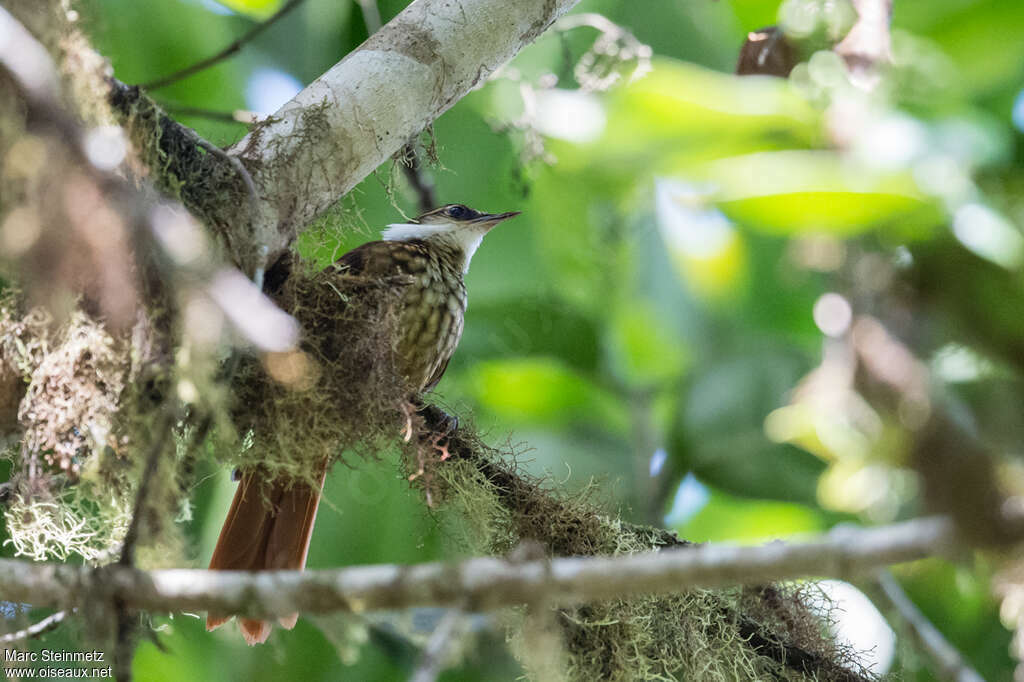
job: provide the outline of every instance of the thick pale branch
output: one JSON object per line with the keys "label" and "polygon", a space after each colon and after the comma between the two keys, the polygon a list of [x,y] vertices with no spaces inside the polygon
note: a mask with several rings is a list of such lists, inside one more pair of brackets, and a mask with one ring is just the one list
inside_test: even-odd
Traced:
{"label": "thick pale branch", "polygon": [[[296,233],[395,153],[468,92],[485,82],[488,76],[533,40],[579,0],[420,0],[413,3],[359,47],[288,102],[265,123],[231,148],[252,172],[262,196],[253,222],[252,249],[265,244],[272,258],[291,242]],[[253,258],[253,253],[238,254],[242,261]],[[237,205],[224,214],[237,216]]]}
{"label": "thick pale branch", "polygon": [[816,540],[803,543],[775,543],[750,547],[709,544],[620,557],[559,558],[546,561],[517,562],[493,558],[475,558],[456,563],[431,563],[409,566],[379,565],[304,572],[286,571],[255,573],[180,569],[145,572],[124,566],[109,566],[98,569],[68,565],[34,564],[10,560],[0,560],[0,593],[7,599],[42,606],[75,606],[91,598],[117,598],[129,607],[157,611],[205,610],[265,617],[282,617],[298,610],[310,613],[391,609],[433,605],[483,610],[544,600],[563,603],[622,597],[629,594],[674,592],[691,588],[763,583],[806,576],[850,578],[878,567],[935,555],[951,555],[961,546],[951,520],[946,517],[931,517],[873,529],[838,528]]}

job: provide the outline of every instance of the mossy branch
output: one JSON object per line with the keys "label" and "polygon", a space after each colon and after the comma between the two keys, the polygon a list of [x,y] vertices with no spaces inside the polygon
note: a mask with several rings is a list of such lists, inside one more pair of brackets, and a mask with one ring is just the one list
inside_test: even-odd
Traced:
{"label": "mossy branch", "polygon": [[[775,542],[759,546],[697,545],[620,557],[576,557],[521,561],[488,557],[413,565],[370,565],[327,570],[244,572],[183,569],[147,571],[116,565],[97,568],[0,559],[0,591],[6,599],[53,607],[79,603],[96,585],[106,586],[102,593],[122,600],[128,607],[163,612],[206,610],[266,618],[285,616],[297,610],[310,613],[350,612],[430,606],[457,607],[478,611],[548,600],[563,603],[614,598],[629,594],[675,592],[692,588],[764,583],[766,578],[777,580],[816,576],[852,579],[881,566],[952,553],[963,546],[951,519],[941,515],[873,528],[838,528],[810,541],[789,543]],[[1020,536],[1024,540],[1024,527],[1017,518]]]}
{"label": "mossy branch", "polygon": [[[498,0],[423,0],[412,4],[226,152],[229,158],[214,153],[193,134],[171,120],[136,89],[117,86],[112,93],[114,108],[126,117],[125,126],[143,132],[133,136],[138,147],[155,152],[149,160],[159,185],[170,189],[219,233],[233,261],[248,273],[260,266],[264,248],[272,264],[310,222],[432,124],[434,120],[537,37],[579,0],[536,0],[508,3]],[[255,182],[257,201],[245,204],[246,191],[239,179],[240,164]]]}

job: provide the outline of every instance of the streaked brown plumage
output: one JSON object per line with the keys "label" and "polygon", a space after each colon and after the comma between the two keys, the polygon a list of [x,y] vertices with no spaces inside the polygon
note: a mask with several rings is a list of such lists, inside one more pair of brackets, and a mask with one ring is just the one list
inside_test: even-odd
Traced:
{"label": "streaked brown plumage", "polygon": [[[399,311],[398,368],[418,394],[431,390],[441,378],[461,337],[467,298],[463,276],[476,249],[486,232],[499,223],[519,213],[485,214],[455,203],[421,215],[414,223],[391,225],[380,241],[369,242],[343,255],[332,267],[344,269],[349,274],[375,279],[403,276],[413,280],[403,287]],[[303,569],[327,468],[326,460],[316,476],[320,486],[288,480],[266,480],[253,472],[242,477],[213,554],[209,568],[216,570],[242,570]],[[238,619],[244,637],[250,645],[266,641],[272,626],[266,620]],[[206,628],[211,631],[231,618],[210,613]],[[278,620],[288,630],[296,624],[298,613]]]}

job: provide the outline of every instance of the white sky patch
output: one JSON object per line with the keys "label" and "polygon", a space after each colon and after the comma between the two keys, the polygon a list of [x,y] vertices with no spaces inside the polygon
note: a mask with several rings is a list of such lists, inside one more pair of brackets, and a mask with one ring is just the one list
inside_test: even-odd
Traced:
{"label": "white sky patch", "polygon": [[968,203],[957,209],[953,217],[953,232],[961,243],[976,254],[1009,269],[1016,269],[1024,263],[1024,236],[1005,218],[990,208],[978,203]]}
{"label": "white sky patch", "polygon": [[192,0],[193,3],[200,5],[205,9],[215,14],[226,16],[235,14],[235,12],[229,8],[213,0]]}
{"label": "white sky patch", "polygon": [[944,154],[935,153],[926,155],[913,165],[912,172],[915,181],[920,189],[924,192],[931,195],[941,197],[950,205],[958,205],[971,197],[975,190],[966,167],[949,156]]}
{"label": "white sky patch", "polygon": [[669,247],[693,258],[706,259],[715,257],[730,244],[734,230],[727,218],[716,208],[709,208],[707,204],[710,188],[697,186],[689,183],[657,178],[655,188],[656,214],[660,230]]}
{"label": "white sky patch", "polygon": [[813,319],[820,330],[829,337],[840,337],[849,329],[852,318],[852,309],[848,301],[842,296],[836,293],[824,293],[815,303],[813,307]]}
{"label": "white sky patch", "polygon": [[711,496],[710,491],[692,473],[688,473],[678,487],[670,510],[663,521],[670,527],[679,525],[688,521],[706,506]]}
{"label": "white sky patch", "polygon": [[976,381],[990,375],[993,370],[992,363],[966,347],[954,344],[948,344],[938,350],[933,357],[931,363],[933,372],[947,383],[962,383]]}
{"label": "white sky patch", "polygon": [[126,154],[128,146],[122,127],[114,126],[100,126],[89,131],[85,140],[85,152],[92,164],[98,168],[107,171],[112,171],[120,165]]}
{"label": "white sky patch", "polygon": [[1024,88],[1017,95],[1014,102],[1012,110],[1012,120],[1015,126],[1019,131],[1024,132]]}
{"label": "white sky patch", "polygon": [[894,114],[880,118],[871,125],[867,126],[863,134],[858,135],[855,145],[854,152],[861,161],[877,168],[894,170],[903,168],[924,153],[928,148],[928,139],[927,128],[915,118],[901,114]]}
{"label": "white sky patch", "polygon": [[816,583],[832,603],[810,604],[814,609],[828,614],[834,621],[833,631],[838,642],[848,644],[857,654],[858,662],[875,674],[885,674],[891,667],[895,656],[897,640],[895,634],[871,600],[851,584],[836,580],[824,580]]}
{"label": "white sky patch", "polygon": [[598,97],[591,93],[561,89],[549,89],[536,92],[536,127],[543,135],[578,143],[589,142],[599,137],[604,130],[606,122],[604,109]]}
{"label": "white sky patch", "polygon": [[246,104],[248,109],[262,115],[272,114],[301,91],[303,86],[300,81],[291,75],[279,69],[261,68],[254,71],[246,86]]}
{"label": "white sky patch", "polygon": [[649,474],[652,478],[658,476],[663,469],[668,457],[666,450],[663,448],[658,448],[653,454],[650,459],[649,466]]}

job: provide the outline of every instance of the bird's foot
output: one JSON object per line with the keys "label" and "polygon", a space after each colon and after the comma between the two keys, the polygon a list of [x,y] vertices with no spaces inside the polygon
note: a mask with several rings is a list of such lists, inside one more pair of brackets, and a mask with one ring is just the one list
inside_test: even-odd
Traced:
{"label": "bird's foot", "polygon": [[435,405],[428,404],[419,406],[415,413],[422,418],[427,429],[434,433],[440,433],[444,435],[448,435],[456,431],[459,425],[459,420],[457,416],[448,414],[443,410]]}
{"label": "bird's foot", "polygon": [[449,437],[458,429],[459,421],[457,416],[448,414],[436,406],[432,405],[423,406],[417,413],[423,418],[428,429],[433,433],[430,439],[430,446],[440,452],[440,461],[445,461],[453,455],[449,449],[450,441]]}
{"label": "bird's foot", "polygon": [[448,439],[448,432],[433,435],[431,446],[440,452],[440,461],[445,461],[452,456],[448,449],[449,442]]}

